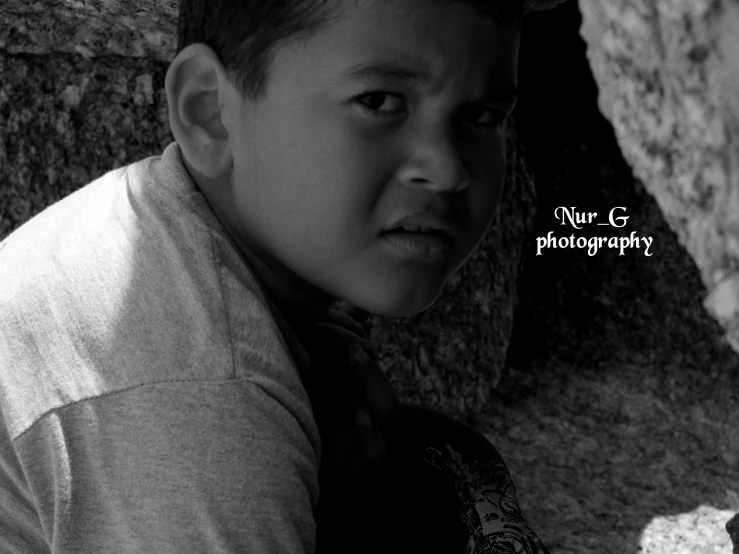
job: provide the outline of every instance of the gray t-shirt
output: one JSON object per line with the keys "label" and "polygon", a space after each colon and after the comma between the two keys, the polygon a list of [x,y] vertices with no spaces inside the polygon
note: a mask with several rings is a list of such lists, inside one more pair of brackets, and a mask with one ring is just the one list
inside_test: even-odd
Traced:
{"label": "gray t-shirt", "polygon": [[0,243],[0,551],[4,553],[314,553],[315,545],[314,509],[318,500],[319,434],[301,377],[308,364],[307,354],[261,287],[186,170],[176,141],[162,153],[110,172],[43,211]]}

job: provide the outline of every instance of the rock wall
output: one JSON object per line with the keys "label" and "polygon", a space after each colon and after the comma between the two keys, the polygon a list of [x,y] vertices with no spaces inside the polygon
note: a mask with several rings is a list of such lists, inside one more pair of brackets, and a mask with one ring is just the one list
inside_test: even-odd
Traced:
{"label": "rock wall", "polygon": [[[651,248],[627,248],[621,256],[619,249],[601,247],[592,256],[583,248],[545,248],[537,256],[537,246],[532,237],[518,287],[520,303],[516,310],[510,362],[523,364],[535,358],[546,360],[556,359],[589,366],[621,361],[646,367],[645,371],[666,375],[670,371],[680,380],[688,369],[705,372],[736,372],[739,359],[723,338],[722,328],[703,308],[701,300],[706,293],[698,268],[667,222],[656,200],[625,159],[611,124],[598,109],[599,88],[590,69],[585,45],[578,32],[583,21],[576,2],[569,2],[550,12],[528,16],[524,30],[520,63],[521,98],[517,110],[517,126],[537,188],[537,216],[533,237],[545,237],[606,238],[651,237]],[[576,208],[580,213],[598,213],[596,222],[607,223],[609,211],[617,207],[625,208],[616,212],[629,218],[622,228],[593,224],[578,229],[555,218],[555,210],[563,206]]]}
{"label": "rock wall", "polygon": [[[576,554],[725,552],[729,537],[722,526],[739,507],[736,485],[739,481],[738,356],[723,338],[724,331],[701,304],[706,292],[698,268],[662,215],[659,205],[624,159],[612,125],[598,108],[598,90],[586,54],[586,44],[579,35],[582,19],[577,2],[566,2],[550,12],[526,16],[519,69],[521,97],[516,113],[518,130],[537,189],[537,215],[533,236],[627,238],[631,233],[654,238],[650,257],[640,248],[628,248],[622,257],[616,249],[602,248],[591,257],[584,248],[546,249],[538,256],[532,238],[517,289],[519,294],[506,372],[486,411],[491,419],[488,435],[512,469],[523,511],[553,552]],[[586,224],[580,231],[555,219],[554,210],[561,205],[598,213],[598,222],[606,221],[609,210],[621,205],[629,219],[624,228]]]}
{"label": "rock wall", "polygon": [[599,104],[602,111],[613,125],[621,150],[637,176],[655,198],[668,223],[695,261],[707,290],[705,306],[723,327],[733,348],[739,352],[739,162],[739,3],[733,0],[579,0],[583,18],[581,33],[588,45],[588,57],[600,91]]}
{"label": "rock wall", "polygon": [[599,108],[611,122],[625,158],[657,202],[667,221],[696,263],[707,293],[703,304],[722,326],[733,349],[739,353],[739,156],[739,3],[732,0],[602,0],[595,2],[580,0],[583,19],[581,33],[588,46],[588,57],[600,91]]}
{"label": "rock wall", "polygon": [[176,49],[177,36],[178,0],[38,0],[31,2],[20,0],[4,0],[0,16],[0,49],[9,54],[27,54],[46,55],[52,53],[75,54],[85,59],[113,55],[154,59],[165,62],[170,61]]}

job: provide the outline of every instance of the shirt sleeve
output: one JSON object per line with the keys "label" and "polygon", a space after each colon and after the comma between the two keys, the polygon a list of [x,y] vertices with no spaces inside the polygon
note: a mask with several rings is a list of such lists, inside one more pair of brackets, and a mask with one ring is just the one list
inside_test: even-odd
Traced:
{"label": "shirt sleeve", "polygon": [[183,552],[312,554],[315,550],[315,527],[313,512],[318,493],[316,458],[310,443],[295,416],[257,384],[237,380],[210,382],[175,382],[147,385],[65,406],[47,414],[14,442],[41,520],[41,526],[52,553],[179,553]]}

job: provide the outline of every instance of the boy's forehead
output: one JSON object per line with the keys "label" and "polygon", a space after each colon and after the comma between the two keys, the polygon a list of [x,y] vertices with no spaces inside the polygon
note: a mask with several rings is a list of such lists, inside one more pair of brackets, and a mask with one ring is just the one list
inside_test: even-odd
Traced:
{"label": "boy's forehead", "polygon": [[[515,89],[516,57],[520,32],[512,25],[504,28],[469,4],[461,1],[437,0],[343,0],[341,15],[329,31],[336,44],[326,45],[341,52],[333,68],[336,73],[333,79],[396,80],[426,85],[433,77],[449,71],[451,65],[457,71],[469,66],[482,78],[490,78],[485,87]],[[510,83],[500,82],[503,75],[510,77]]]}
{"label": "boy's forehead", "polygon": [[484,14],[470,2],[459,0],[343,0],[334,22],[353,33],[353,38],[371,36],[382,42],[388,40],[412,43],[414,39],[430,36],[444,35],[448,38],[463,38],[481,45],[485,42],[493,42],[504,37],[505,33],[502,27],[496,24],[493,18]]}

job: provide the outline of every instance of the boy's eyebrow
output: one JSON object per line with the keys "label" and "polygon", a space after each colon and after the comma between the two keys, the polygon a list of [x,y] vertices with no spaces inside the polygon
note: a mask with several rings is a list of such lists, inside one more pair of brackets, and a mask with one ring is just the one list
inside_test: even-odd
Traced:
{"label": "boy's eyebrow", "polygon": [[431,75],[428,71],[417,69],[413,69],[397,62],[389,61],[373,61],[375,62],[362,63],[351,66],[343,73],[350,78],[371,78],[395,80],[423,84],[431,80]]}
{"label": "boy's eyebrow", "polygon": [[[357,64],[349,67],[343,74],[349,78],[362,79],[374,78],[380,80],[391,80],[414,83],[421,85],[431,82],[431,75],[427,70],[413,68],[393,61],[377,61]],[[515,106],[518,99],[518,89],[513,83],[507,83],[502,86],[490,86],[485,95],[489,99]]]}

